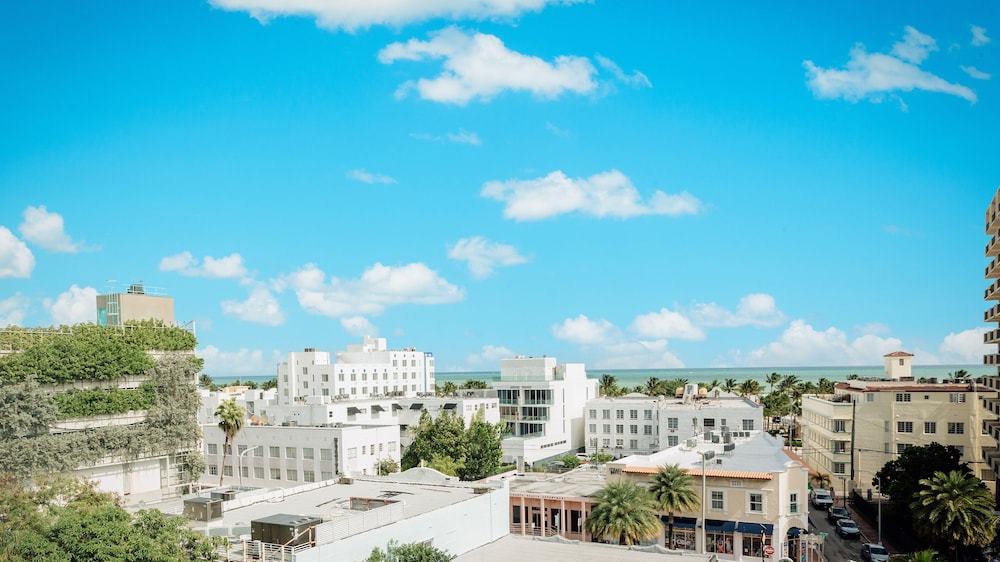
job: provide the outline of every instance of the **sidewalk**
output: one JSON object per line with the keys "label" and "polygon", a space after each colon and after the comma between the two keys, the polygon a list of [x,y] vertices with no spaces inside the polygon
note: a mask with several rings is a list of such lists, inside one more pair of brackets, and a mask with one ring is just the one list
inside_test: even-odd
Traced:
{"label": "sidewalk", "polygon": [[[852,519],[856,522],[862,533],[862,542],[870,542],[875,543],[879,542],[877,523],[876,521],[869,521],[857,510],[851,509]],[[882,541],[882,545],[892,554],[900,553],[900,550],[890,543],[883,533]]]}

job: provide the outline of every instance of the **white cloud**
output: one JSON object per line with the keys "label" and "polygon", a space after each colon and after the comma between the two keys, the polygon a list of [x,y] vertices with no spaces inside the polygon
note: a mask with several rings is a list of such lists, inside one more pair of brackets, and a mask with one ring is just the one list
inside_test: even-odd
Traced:
{"label": "white cloud", "polygon": [[808,85],[817,98],[842,98],[854,102],[866,99],[873,102],[879,102],[899,91],[923,90],[954,95],[974,103],[978,100],[976,94],[966,86],[949,82],[929,72],[922,70],[919,65],[931,51],[938,50],[935,41],[908,25],[905,29],[904,39],[894,45],[890,54],[867,53],[863,44],[858,43],[851,49],[849,61],[844,69],[827,69],[816,66],[811,60],[804,61]]}
{"label": "white cloud", "polygon": [[653,87],[647,76],[638,70],[633,70],[632,74],[628,75],[613,61],[600,55],[596,55],[595,59],[601,67],[613,74],[617,80],[635,88],[646,87]]}
{"label": "white cloud", "polygon": [[694,341],[705,340],[705,334],[702,330],[692,324],[690,320],[681,313],[664,308],[659,311],[640,315],[635,318],[630,329],[641,337],[658,338],[673,338]]}
{"label": "white cloud", "polygon": [[629,342],[611,345],[605,348],[605,357],[595,362],[594,366],[598,369],[637,369],[660,368],[684,368],[685,364],[677,356],[666,350],[667,340],[656,340],[654,341],[645,341]]}
{"label": "white cloud", "polygon": [[378,330],[367,318],[360,316],[340,318],[340,323],[343,329],[350,334],[357,337],[370,336],[374,337],[378,335]]}
{"label": "white cloud", "polygon": [[558,339],[581,345],[603,345],[618,342],[621,338],[620,330],[612,323],[604,319],[597,321],[590,320],[587,316],[580,314],[577,318],[566,318],[561,324],[556,324],[551,327],[553,335]]}
{"label": "white cloud", "polygon": [[741,298],[734,313],[716,303],[696,304],[692,307],[691,315],[697,324],[710,327],[736,327],[748,325],[759,327],[775,327],[785,323],[785,315],[777,308],[774,297],[767,294],[759,293],[757,294],[749,294]]}
{"label": "white cloud", "polygon": [[10,277],[19,278],[30,278],[35,265],[35,258],[31,251],[23,241],[18,238],[6,227],[0,226],[0,278]]}
{"label": "white cloud", "polygon": [[987,80],[991,79],[991,74],[978,70],[975,66],[960,66],[961,69],[972,78],[982,80]]}
{"label": "white cloud", "polygon": [[655,191],[648,201],[643,201],[627,176],[616,169],[586,178],[569,179],[562,171],[555,171],[542,178],[527,180],[492,181],[483,185],[481,196],[505,203],[504,217],[516,220],[539,220],[576,211],[602,218],[608,216],[624,218],[642,215],[660,215],[675,216],[700,213],[704,206],[698,199],[686,192],[671,196],[661,191]]}
{"label": "white cloud", "polygon": [[983,343],[983,336],[990,328],[983,327],[961,331],[957,334],[953,332],[948,334],[939,346],[941,362],[951,364],[977,364],[982,362],[984,355],[996,352],[996,346],[987,345]]}
{"label": "white cloud", "polygon": [[66,291],[60,294],[55,300],[47,299],[42,302],[51,316],[53,325],[71,325],[81,323],[92,323],[96,321],[96,298],[98,294],[97,290],[91,287],[81,288],[74,284]]}
{"label": "white cloud", "polygon": [[459,129],[459,131],[454,133],[446,133],[443,135],[434,135],[427,133],[411,133],[410,136],[416,139],[435,142],[441,142],[446,141],[457,144],[467,144],[477,146],[481,145],[482,141],[476,133],[467,131],[463,129]]}
{"label": "white cloud", "polygon": [[424,264],[419,262],[396,267],[388,266],[377,263],[369,268],[357,279],[341,279],[333,277],[326,283],[326,274],[312,263],[277,280],[275,284],[279,290],[289,287],[295,291],[300,306],[309,313],[333,317],[380,314],[389,307],[404,304],[421,304],[425,305],[453,303],[464,299],[464,291],[450,283]]}
{"label": "white cloud", "polygon": [[902,348],[901,340],[894,338],[883,338],[873,334],[867,334],[850,341],[844,332],[832,326],[824,331],[818,331],[802,320],[794,320],[776,341],[752,351],[740,359],[745,365],[769,367],[820,366],[853,365],[870,364],[872,360]]}
{"label": "white cloud", "polygon": [[267,288],[258,283],[246,282],[251,285],[249,297],[245,301],[228,300],[222,301],[221,306],[223,313],[234,316],[243,321],[270,326],[281,326],[285,321],[285,315],[276,299]]}
{"label": "white cloud", "polygon": [[398,182],[394,178],[385,175],[367,172],[364,168],[348,171],[347,178],[359,181],[368,184],[394,184]]}
{"label": "white cloud", "polygon": [[974,46],[981,46],[987,44],[992,40],[986,35],[986,29],[980,26],[972,25],[971,27],[972,37],[971,44]]}
{"label": "white cloud", "polygon": [[162,258],[159,264],[159,271],[175,271],[184,276],[214,278],[218,279],[225,278],[237,278],[245,276],[247,272],[240,254],[236,253],[220,258],[214,258],[210,256],[205,256],[202,265],[198,266],[198,262],[188,250],[178,254]]}
{"label": "white cloud", "polygon": [[404,43],[392,43],[381,50],[378,56],[380,62],[390,64],[398,60],[419,61],[426,59],[444,59],[442,73],[431,79],[424,78],[402,84],[396,92],[397,97],[405,97],[410,90],[416,90],[423,99],[444,103],[464,105],[475,98],[485,102],[505,91],[524,91],[545,99],[555,99],[567,91],[582,94],[594,91],[597,85],[593,78],[596,70],[587,57],[559,56],[552,63],[508,49],[498,37],[481,33],[467,33],[455,27],[450,27],[431,34],[431,39],[427,41],[412,39]]}
{"label": "white cloud", "polygon": [[472,364],[480,364],[487,363],[496,364],[501,360],[515,357],[517,355],[511,350],[502,346],[484,345],[479,353],[468,355],[466,359],[467,363]]}
{"label": "white cloud", "polygon": [[546,122],[546,130],[557,136],[569,137],[570,133],[569,130],[560,128],[550,122]]}
{"label": "white cloud", "polygon": [[497,266],[508,266],[527,263],[528,259],[520,254],[514,246],[493,242],[478,236],[460,239],[449,249],[448,257],[455,260],[466,261],[473,276],[480,279],[491,276]]}
{"label": "white cloud", "polygon": [[[886,233],[896,235],[913,238],[920,238],[925,235],[919,231],[914,231],[907,228],[894,225],[885,225],[883,228]],[[904,109],[905,111],[905,104]]]}
{"label": "white cloud", "polygon": [[22,326],[30,303],[29,299],[20,293],[17,293],[10,297],[0,301],[0,328],[14,325],[18,326]]}
{"label": "white cloud", "polygon": [[891,332],[890,328],[885,324],[878,322],[873,322],[863,325],[855,326],[855,331],[862,334],[872,334],[877,335],[882,334],[886,334]]}
{"label": "white cloud", "polygon": [[85,249],[82,243],[73,241],[65,231],[63,218],[60,214],[48,212],[43,204],[42,206],[36,207],[28,206],[23,213],[24,220],[18,228],[24,239],[31,243],[36,244],[47,250],[54,252],[75,253]]}
{"label": "white cloud", "polygon": [[196,355],[204,360],[204,372],[215,378],[220,378],[270,375],[276,372],[276,365],[285,360],[285,356],[276,349],[267,354],[261,350],[249,350],[243,347],[237,351],[224,351],[211,345],[196,350]]}
{"label": "white cloud", "polygon": [[318,26],[326,29],[352,31],[378,25],[397,27],[438,18],[444,18],[454,20],[469,19],[479,20],[516,17],[526,12],[540,11],[550,4],[570,4],[584,0],[424,0],[420,1],[406,0],[209,0],[214,6],[231,11],[246,11],[254,18],[264,23],[273,18],[283,16],[315,17]]}

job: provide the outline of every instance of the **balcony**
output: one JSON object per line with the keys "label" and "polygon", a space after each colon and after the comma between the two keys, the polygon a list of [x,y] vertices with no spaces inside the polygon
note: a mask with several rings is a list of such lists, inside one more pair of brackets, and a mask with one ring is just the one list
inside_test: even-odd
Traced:
{"label": "balcony", "polygon": [[990,366],[996,366],[1000,365],[1000,354],[988,354],[984,355],[983,364]]}
{"label": "balcony", "polygon": [[1000,203],[996,195],[985,213],[985,233],[988,235],[992,235],[997,234],[1000,229]]}
{"label": "balcony", "polygon": [[985,247],[985,257],[995,257],[1000,255],[1000,237],[994,235],[990,240]]}
{"label": "balcony", "polygon": [[520,417],[520,421],[547,421],[550,419],[548,415],[539,415],[531,416],[525,415]]}
{"label": "balcony", "polygon": [[984,312],[984,322],[990,323],[995,322],[1000,322],[1000,304],[999,304],[992,307]]}
{"label": "balcony", "polygon": [[984,277],[988,279],[995,279],[1000,277],[1000,269],[998,269],[998,262],[995,257],[985,268],[984,273]]}
{"label": "balcony", "polygon": [[1000,420],[983,420],[982,424],[985,431],[995,440],[1000,439]]}
{"label": "balcony", "polygon": [[1000,329],[995,329],[984,333],[983,338],[983,344],[996,344],[1000,343]]}
{"label": "balcony", "polygon": [[998,294],[998,288],[1000,288],[1000,279],[996,280],[988,288],[984,290],[984,300],[996,300],[1000,299],[1000,294]]}

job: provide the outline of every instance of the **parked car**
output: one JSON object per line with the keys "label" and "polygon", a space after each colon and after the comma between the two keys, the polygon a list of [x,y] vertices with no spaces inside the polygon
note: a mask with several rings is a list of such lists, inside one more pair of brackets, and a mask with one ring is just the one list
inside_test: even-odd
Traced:
{"label": "parked car", "polygon": [[861,558],[868,562],[888,562],[889,558],[889,553],[882,545],[875,543],[862,544]]}
{"label": "parked car", "polygon": [[833,498],[829,491],[822,489],[814,489],[812,492],[812,502],[815,508],[827,509],[832,506],[833,506],[834,502]]}
{"label": "parked car", "polygon": [[838,520],[843,519],[850,519],[850,515],[847,509],[843,507],[839,506],[831,506],[827,512],[827,519],[829,522],[834,523]]}
{"label": "parked car", "polygon": [[859,528],[854,520],[848,519],[841,519],[836,521],[835,525],[837,534],[842,538],[860,538],[861,533]]}

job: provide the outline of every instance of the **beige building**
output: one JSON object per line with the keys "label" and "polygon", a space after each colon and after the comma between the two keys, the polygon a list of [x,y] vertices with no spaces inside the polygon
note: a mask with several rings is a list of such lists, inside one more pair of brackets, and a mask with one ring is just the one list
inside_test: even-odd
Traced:
{"label": "beige building", "polygon": [[101,326],[121,326],[130,321],[157,320],[171,326],[175,325],[174,306],[173,298],[166,295],[165,289],[145,286],[141,282],[128,285],[124,291],[111,292],[96,297],[97,319],[97,324]]}
{"label": "beige building", "polygon": [[[986,210],[985,217],[985,234],[990,237],[985,247],[985,257],[990,260],[985,269],[984,276],[989,285],[984,292],[984,298],[988,307],[983,316],[983,321],[988,324],[998,325],[984,334],[984,344],[997,346],[993,353],[984,356],[983,363],[997,368],[998,376],[984,377],[979,381],[994,391],[1000,390],[1000,235],[1000,189],[998,189]],[[997,444],[1000,440],[1000,404],[995,395],[982,399],[983,430],[985,434],[980,452],[984,461],[989,467],[993,475],[991,479],[995,480],[1000,471],[1000,449]]]}
{"label": "beige building", "polygon": [[980,400],[995,401],[998,392],[975,382],[915,382],[910,374],[911,353],[896,352],[886,356],[886,378],[879,380],[853,380],[837,383],[832,395],[807,395],[802,397],[803,459],[816,471],[830,475],[833,486],[838,490],[877,490],[873,476],[888,462],[894,459],[908,447],[936,443],[957,448],[962,454],[961,461],[969,463],[976,475],[988,482],[993,481],[993,471],[980,460],[981,451],[988,438],[983,431],[983,416]]}

